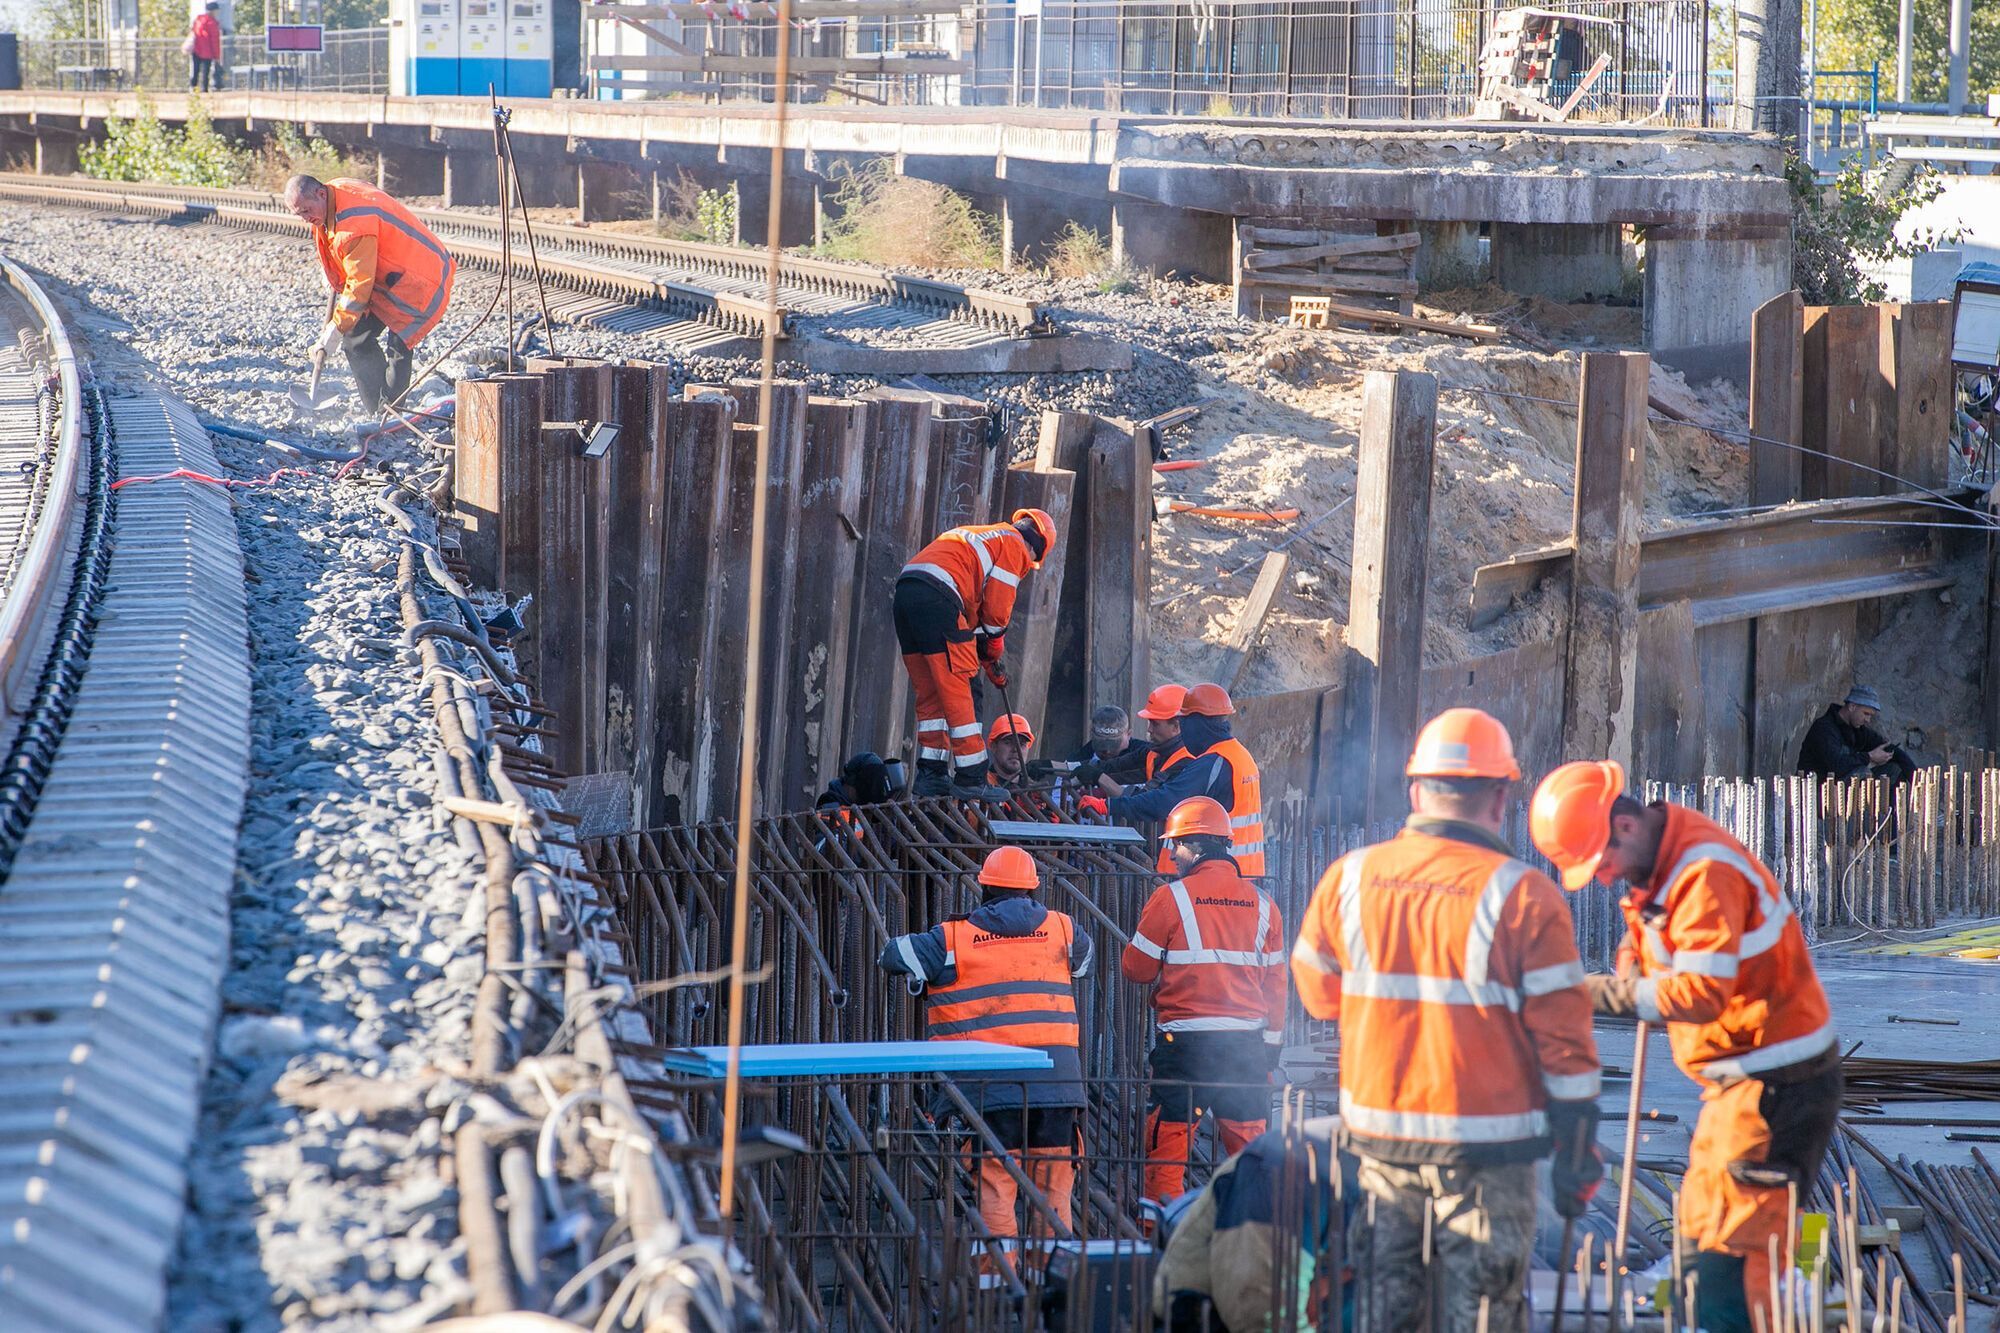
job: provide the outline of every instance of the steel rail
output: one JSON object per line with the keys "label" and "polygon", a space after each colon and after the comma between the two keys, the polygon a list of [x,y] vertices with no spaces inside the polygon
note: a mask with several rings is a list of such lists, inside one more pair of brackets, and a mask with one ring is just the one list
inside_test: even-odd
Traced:
{"label": "steel rail", "polygon": [[0,708],[14,698],[23,673],[34,667],[30,650],[62,584],[63,560],[84,477],[82,469],[84,403],[76,354],[57,309],[38,285],[18,264],[0,257],[0,270],[9,286],[41,326],[42,343],[55,374],[59,404],[51,468],[40,511],[33,517],[33,531],[0,601]]}
{"label": "steel rail", "polygon": [[[765,304],[746,292],[663,278],[614,265],[651,265],[692,270],[719,280],[753,286],[763,278],[765,257],[755,250],[538,222],[535,235],[552,247],[578,252],[568,257],[542,255],[544,272],[559,272],[564,284],[706,313],[727,327],[761,330]],[[829,296],[854,304],[900,306],[1014,337],[1054,335],[1056,326],[1039,304],[1028,298],[840,261],[788,255],[780,258],[779,271],[788,302]],[[260,191],[150,183],[96,182],[73,177],[51,182],[0,173],[0,197],[220,222],[225,225],[302,234],[306,226],[287,211],[277,196]],[[496,265],[503,225],[499,218],[449,209],[413,208],[411,212],[439,235],[454,252],[487,268]],[[789,337],[798,312],[781,306],[779,337]],[[510,216],[504,225],[511,238],[525,236],[520,223]],[[525,256],[512,256],[517,273],[530,271]]]}

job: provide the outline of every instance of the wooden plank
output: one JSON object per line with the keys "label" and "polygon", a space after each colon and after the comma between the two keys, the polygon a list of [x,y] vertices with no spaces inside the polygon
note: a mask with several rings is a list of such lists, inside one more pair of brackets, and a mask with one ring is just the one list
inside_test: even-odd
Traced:
{"label": "wooden plank", "polygon": [[887,757],[898,754],[910,730],[912,699],[908,677],[902,667],[893,624],[893,586],[904,564],[936,534],[926,531],[923,503],[926,492],[932,404],[919,400],[881,400],[872,407],[866,427],[865,466],[853,627],[849,642],[847,741],[840,747],[843,754],[871,749]]}
{"label": "wooden plank", "polygon": [[[1149,450],[1127,423],[1099,417],[1092,430],[1087,479],[1089,518],[1085,604],[1087,619],[1086,691],[1091,708],[1109,702],[1126,706],[1144,694],[1150,682],[1150,627],[1152,491],[1152,462]],[[1048,753],[1063,753],[1084,743],[1081,731],[1072,735],[1052,729]]]}
{"label": "wooden plank", "polygon": [[1794,772],[1804,733],[1829,702],[1842,698],[1852,682],[1856,632],[1856,607],[1849,603],[1758,618],[1754,623],[1750,777]]}
{"label": "wooden plank", "polygon": [[1338,226],[1328,229],[1302,229],[1239,224],[1238,233],[1247,245],[1315,245],[1362,237],[1372,240],[1379,240],[1368,224],[1356,222],[1343,226]]}
{"label": "wooden plank", "polygon": [[[605,708],[605,570],[607,530],[603,500],[609,463],[582,457],[583,437],[576,429],[542,430],[543,526],[535,601],[530,618],[539,647],[541,699],[554,711],[556,736],[547,746],[556,766],[569,775],[600,772]],[[544,422],[594,422],[601,419],[599,407],[607,382],[608,368],[601,362],[580,359],[568,361],[531,360],[528,367],[543,378],[542,414]]]}
{"label": "wooden plank", "polygon": [[606,686],[602,770],[638,775],[651,773],[657,678],[658,629],[662,546],[659,536],[665,511],[666,449],[653,430],[660,418],[653,410],[654,399],[671,395],[671,367],[628,361],[610,368],[611,398],[606,414],[619,424],[619,438],[608,462],[606,513],[609,550],[618,554],[607,565],[605,652]]}
{"label": "wooden plank", "polygon": [[[829,75],[863,75],[893,77],[938,76],[960,76],[973,72],[971,61],[945,58],[847,57],[810,57],[794,55],[789,62],[792,76]],[[776,57],[708,55],[696,56],[670,55],[600,55],[593,57],[593,67],[598,70],[698,74],[728,74],[775,75]]]}
{"label": "wooden plank", "polygon": [[1345,727],[1336,766],[1349,775],[1347,814],[1372,820],[1402,814],[1406,801],[1403,769],[1418,729],[1431,496],[1434,468],[1437,381],[1432,375],[1416,372],[1369,371],[1365,378],[1355,502],[1347,644],[1343,681]]}
{"label": "wooden plank", "polygon": [[[1749,432],[1754,436],[1791,445],[1802,444],[1804,305],[1798,293],[1792,290],[1763,303],[1752,318]],[[1753,505],[1780,505],[1801,497],[1801,454],[1796,449],[1752,439],[1749,445],[1750,481],[1749,502]]]}
{"label": "wooden plank", "polygon": [[1224,646],[1224,656],[1216,671],[1216,680],[1234,693],[1250,659],[1256,638],[1282,584],[1289,557],[1282,550],[1267,553],[1255,581]]}
{"label": "wooden plank", "polygon": [[517,597],[531,588],[534,553],[539,544],[538,463],[541,382],[535,375],[507,375],[458,382],[457,446],[453,484],[453,510],[461,526],[461,546],[475,583]]}
{"label": "wooden plank", "polygon": [[1272,270],[1260,273],[1247,271],[1241,275],[1240,285],[1282,287],[1321,292],[1348,292],[1405,297],[1417,295],[1417,283],[1406,278],[1369,275],[1298,273],[1282,270]]}
{"label": "wooden plank", "polygon": [[1690,603],[1682,600],[1640,612],[1634,735],[1634,778],[1666,782],[1697,782],[1701,775],[1702,707],[1695,627]]}
{"label": "wooden plank", "polygon": [[1548,772],[1562,762],[1563,693],[1566,640],[1560,633],[1554,640],[1528,643],[1473,659],[1423,668],[1418,715],[1426,719],[1453,706],[1477,707],[1493,715],[1508,727],[1523,774],[1530,778]]}
{"label": "wooden plank", "polygon": [[1438,333],[1483,342],[1504,342],[1510,336],[1501,329],[1424,318],[1387,311],[1355,307],[1333,302],[1328,305],[1329,314],[1338,320],[1360,324],[1378,324]]}
{"label": "wooden plank", "polygon": [[1898,489],[1943,488],[1949,481],[1949,437],[1954,406],[1955,375],[1951,364],[1952,306],[1950,302],[1928,302],[1891,306],[1894,330],[1891,395],[1895,410],[1893,444],[1884,468],[1904,479]]}
{"label": "wooden plank", "polygon": [[806,406],[797,524],[799,559],[795,567],[790,678],[781,684],[792,701],[798,738],[789,746],[778,806],[784,809],[807,809],[822,786],[837,773],[845,757],[840,750],[848,699],[850,638],[856,592],[854,569],[860,546],[859,525],[866,431],[871,405],[860,401],[813,397]]}
{"label": "wooden plank", "polygon": [[[1070,553],[1070,542],[1060,540],[1045,557],[1042,566],[1025,580],[1017,601],[1008,635],[1012,700],[1016,708],[1047,734],[1050,684],[1056,657],[1055,645]],[[1049,514],[1059,533],[1068,530],[1074,503],[1075,473],[1066,469],[1042,469],[1019,463],[1007,470],[1002,508],[1010,513],[1019,508],[1041,508]],[[1051,746],[1046,753],[1062,754]]]}
{"label": "wooden plank", "polygon": [[1042,723],[1045,754],[1070,753],[1086,741],[1091,703],[1087,677],[1089,550],[1090,521],[1087,485],[1090,441],[1094,420],[1088,413],[1045,411],[1042,416],[1035,463],[1037,472],[1068,471],[1074,475],[1070,513],[1061,543],[1071,554],[1065,559]]}
{"label": "wooden plank", "polygon": [[1647,397],[1651,365],[1649,356],[1636,353],[1590,353],[1583,358],[1577,443],[1568,657],[1565,679],[1565,753],[1577,758],[1607,758],[1632,767],[1639,599],[1640,537],[1643,508]]}
{"label": "wooden plank", "polygon": [[1273,250],[1253,250],[1243,257],[1243,267],[1253,269],[1298,265],[1353,256],[1385,254],[1413,251],[1419,246],[1421,237],[1413,232],[1384,237],[1361,237],[1345,238],[1302,247]]}
{"label": "wooden plank", "polygon": [[[767,466],[765,566],[760,664],[759,739],[757,753],[757,809],[767,815],[795,809],[779,801],[788,768],[787,747],[805,742],[798,724],[800,701],[787,684],[794,678],[791,635],[797,569],[801,553],[798,524],[807,388],[801,381],[779,380],[773,383]],[[727,386],[738,403],[737,420],[742,423],[761,427],[759,382],[740,378]]]}
{"label": "wooden plank", "polygon": [[714,720],[700,714],[703,677],[711,667],[701,650],[710,613],[710,555],[723,523],[723,499],[728,488],[733,402],[714,400],[655,403],[655,436],[665,444],[667,472],[665,521],[652,539],[661,543],[659,684],[655,712],[654,770],[643,791],[642,820],[651,827],[675,817],[690,821],[708,817],[714,804],[700,756],[716,743]]}

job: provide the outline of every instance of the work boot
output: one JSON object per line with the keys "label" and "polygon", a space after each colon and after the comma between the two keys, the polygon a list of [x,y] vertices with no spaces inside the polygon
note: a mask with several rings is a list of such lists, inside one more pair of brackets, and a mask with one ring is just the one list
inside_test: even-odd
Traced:
{"label": "work boot", "polygon": [[934,761],[919,761],[911,792],[913,798],[922,799],[948,796],[953,793],[953,784],[950,769],[945,763]]}

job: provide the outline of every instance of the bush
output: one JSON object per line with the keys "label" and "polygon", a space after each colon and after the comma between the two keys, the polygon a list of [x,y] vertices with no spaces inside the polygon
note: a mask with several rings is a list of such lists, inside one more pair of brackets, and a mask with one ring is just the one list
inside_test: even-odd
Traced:
{"label": "bush", "polygon": [[1104,236],[1071,220],[1067,222],[1052,247],[1045,268],[1051,277],[1061,279],[1093,279],[1111,267],[1111,247]]}
{"label": "bush", "polygon": [[738,200],[734,191],[729,189],[702,189],[694,178],[683,170],[666,186],[662,200],[658,231],[671,239],[720,245],[736,244]]}
{"label": "bush", "polygon": [[324,181],[342,177],[372,180],[375,175],[375,163],[366,157],[350,157],[323,138],[306,138],[294,124],[281,122],[250,161],[247,182],[256,188],[278,192],[292,175],[309,175]]}
{"label": "bush", "polygon": [[1905,213],[1935,198],[1944,184],[1934,171],[1921,170],[1899,189],[1880,193],[1871,185],[1861,162],[1850,163],[1829,185],[1821,186],[1811,165],[1796,155],[1787,155],[1786,171],[1793,197],[1794,233],[1794,283],[1808,305],[1852,304],[1883,299],[1883,288],[1863,273],[1861,264],[1903,257],[1958,238],[1953,235],[1916,235],[1907,240],[1896,239],[1896,228]]}
{"label": "bush", "polygon": [[191,103],[185,128],[177,131],[161,124],[149,100],[142,98],[139,115],[129,122],[116,117],[106,118],[106,140],[81,148],[78,161],[84,175],[98,179],[130,182],[145,181],[213,187],[232,187],[248,177],[247,156],[214,130],[211,118],[199,98]]}
{"label": "bush", "polygon": [[974,209],[966,198],[941,185],[898,175],[886,158],[846,175],[833,196],[840,215],[827,225],[820,252],[830,257],[891,267],[999,269],[1002,261],[999,219]]}

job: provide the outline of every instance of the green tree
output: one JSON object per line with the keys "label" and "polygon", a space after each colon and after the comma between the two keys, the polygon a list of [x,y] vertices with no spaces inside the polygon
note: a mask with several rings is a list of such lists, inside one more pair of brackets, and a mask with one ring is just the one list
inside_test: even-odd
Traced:
{"label": "green tree", "polygon": [[[1819,0],[1817,66],[1821,69],[1867,69],[1879,63],[1883,99],[1893,98],[1898,29],[1898,0]],[[1949,0],[1918,0],[1913,9],[1911,100],[1923,102],[1942,102],[1947,91]],[[2000,92],[2000,0],[1973,0],[1971,11],[1970,77],[1969,92],[1973,101],[1983,103],[1985,93]]]}

